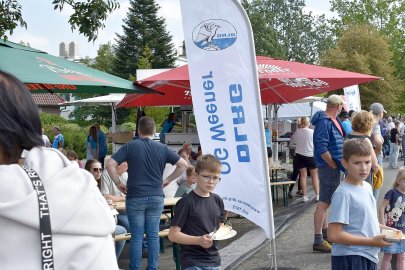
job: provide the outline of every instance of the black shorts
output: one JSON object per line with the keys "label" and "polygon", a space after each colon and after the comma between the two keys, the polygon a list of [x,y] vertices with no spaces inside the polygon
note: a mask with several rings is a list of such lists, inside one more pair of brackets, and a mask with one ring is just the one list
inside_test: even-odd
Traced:
{"label": "black shorts", "polygon": [[315,162],[314,157],[309,157],[302,155],[296,153],[294,158],[295,160],[295,166],[299,169],[305,168],[312,169],[316,169],[317,167]]}
{"label": "black shorts", "polygon": [[268,158],[272,158],[272,148],[271,147],[267,147],[267,154]]}

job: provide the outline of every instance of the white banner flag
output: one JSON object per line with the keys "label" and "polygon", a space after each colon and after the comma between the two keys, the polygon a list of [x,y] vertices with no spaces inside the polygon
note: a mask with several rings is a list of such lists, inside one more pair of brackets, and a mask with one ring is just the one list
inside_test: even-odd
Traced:
{"label": "white banner flag", "polygon": [[214,192],[218,194],[223,198],[226,210],[242,215],[263,228],[269,238],[274,238],[273,214],[269,188],[267,158],[259,89],[253,40],[250,23],[240,3],[236,0],[201,0],[197,1],[181,0],[181,5],[184,33],[185,38],[194,111],[202,150],[204,154],[210,153],[216,156],[222,163],[221,181],[217,186]]}
{"label": "white banner flag", "polygon": [[347,109],[348,111],[353,110],[357,112],[361,110],[361,103],[360,98],[359,89],[358,85],[354,85],[352,86],[351,86],[343,88],[344,90],[345,101],[347,106]]}

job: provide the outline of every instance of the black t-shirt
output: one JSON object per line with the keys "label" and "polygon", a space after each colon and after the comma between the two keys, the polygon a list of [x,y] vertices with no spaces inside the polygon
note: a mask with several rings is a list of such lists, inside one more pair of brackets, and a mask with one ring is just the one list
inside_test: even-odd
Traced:
{"label": "black t-shirt", "polygon": [[391,128],[390,141],[392,143],[397,143],[396,137],[399,133],[397,128],[393,128],[392,130]]}
{"label": "black t-shirt", "polygon": [[[210,197],[201,197],[193,191],[178,201],[176,205],[173,218],[171,222],[171,226],[176,226],[180,227],[182,232],[188,235],[197,236],[201,236],[213,232],[215,228],[219,228],[220,223],[224,223],[224,205],[221,197],[216,194],[212,193]],[[208,249],[202,247],[197,245],[180,245],[180,260],[182,268],[183,269],[194,266],[200,266],[217,267],[221,265],[221,261],[218,250],[216,246],[216,241],[214,241],[214,245]]]}

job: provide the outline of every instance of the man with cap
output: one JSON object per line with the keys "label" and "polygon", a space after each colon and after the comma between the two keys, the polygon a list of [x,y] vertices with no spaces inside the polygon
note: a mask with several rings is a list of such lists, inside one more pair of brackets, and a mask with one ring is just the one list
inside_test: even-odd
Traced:
{"label": "man with cap", "polygon": [[[376,156],[377,156],[378,164],[382,167],[383,158],[382,147],[384,140],[381,133],[381,129],[379,124],[378,124],[381,119],[383,118],[383,114],[386,113],[382,104],[380,103],[374,103],[370,105],[369,110],[374,116],[375,120],[375,124],[372,130],[371,136],[371,140]],[[374,191],[373,189],[373,194],[376,200],[378,200],[379,189],[375,189]]]}
{"label": "man with cap", "polygon": [[320,187],[319,201],[314,214],[314,225],[315,233],[313,247],[313,251],[322,252],[331,252],[331,246],[327,239],[327,211],[330,205],[332,195],[340,183],[341,173],[344,169],[341,162],[343,154],[343,140],[345,133],[340,121],[337,117],[341,111],[343,106],[343,101],[341,97],[337,95],[332,95],[328,97],[326,111],[318,111],[312,118],[311,122],[315,126],[313,138],[314,144],[314,157],[318,168]]}
{"label": "man with cap", "polygon": [[352,126],[351,121],[349,115],[349,113],[343,109],[342,109],[339,115],[338,114],[339,119],[341,122],[343,128],[347,137],[352,131]]}

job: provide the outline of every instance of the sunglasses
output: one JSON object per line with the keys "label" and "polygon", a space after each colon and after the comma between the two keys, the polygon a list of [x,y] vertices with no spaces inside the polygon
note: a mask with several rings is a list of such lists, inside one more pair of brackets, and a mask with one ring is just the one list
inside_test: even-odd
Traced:
{"label": "sunglasses", "polygon": [[93,170],[92,168],[93,172],[101,172],[104,170],[101,168],[93,168]]}

